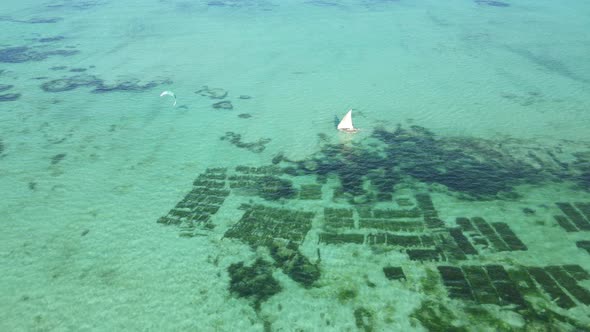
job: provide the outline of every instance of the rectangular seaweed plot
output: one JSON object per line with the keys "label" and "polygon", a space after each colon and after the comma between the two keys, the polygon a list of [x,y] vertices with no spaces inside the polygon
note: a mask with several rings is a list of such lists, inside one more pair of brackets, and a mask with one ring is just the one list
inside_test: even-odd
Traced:
{"label": "rectangular seaweed plot", "polygon": [[577,241],[576,244],[577,247],[583,249],[585,249],[589,254],[590,252],[590,241]]}
{"label": "rectangular seaweed plot", "polygon": [[509,246],[510,250],[516,251],[519,250],[525,251],[528,249],[526,246],[516,235],[509,227],[506,223],[496,222],[497,223],[492,223],[492,225],[496,231],[501,237],[504,242]]}
{"label": "rectangular seaweed plot", "polygon": [[212,216],[217,212],[224,202],[230,191],[224,189],[226,176],[224,168],[216,168],[214,169],[207,169],[205,173],[199,175],[193,183],[193,189],[164,216],[158,219],[158,223],[169,225],[173,224],[178,225],[184,222],[192,223],[195,222],[208,222]]}
{"label": "rectangular seaweed plot", "polygon": [[578,285],[577,281],[568,274],[562,267],[558,266],[549,266],[544,269],[550,273],[553,278],[565,289],[575,298],[582,303],[586,305],[590,305],[590,292],[584,288]]}
{"label": "rectangular seaweed plot", "polygon": [[383,271],[387,279],[392,280],[402,280],[400,279],[406,280],[406,277],[401,267],[388,266],[383,268]]}
{"label": "rectangular seaweed plot", "polygon": [[465,217],[457,217],[456,220],[456,224],[460,227],[463,232],[474,233],[478,233],[478,232],[473,225],[469,219]]}
{"label": "rectangular seaweed plot", "polygon": [[471,289],[469,284],[466,279],[461,269],[457,267],[449,266],[438,266],[437,268],[443,280],[444,287],[446,287],[450,297],[463,300],[471,301],[475,300]]}
{"label": "rectangular seaweed plot", "polygon": [[579,230],[569,219],[564,216],[560,215],[555,215],[554,218],[561,227],[567,232],[578,232]]}
{"label": "rectangular seaweed plot", "polygon": [[269,245],[274,239],[279,238],[287,240],[300,245],[311,228],[311,220],[315,214],[314,213],[295,210],[281,209],[259,205],[254,205],[247,210],[239,221],[225,233],[225,237],[237,238],[253,246],[264,245]]}
{"label": "rectangular seaweed plot", "polygon": [[562,268],[572,276],[575,280],[580,281],[586,280],[590,279],[590,274],[579,265],[575,264],[569,264],[567,265],[562,265]]}
{"label": "rectangular seaweed plot", "polygon": [[419,208],[422,212],[427,227],[432,229],[435,228],[444,228],[444,222],[438,218],[438,213],[435,208],[431,198],[429,194],[422,193],[420,194],[416,194],[415,197]]}
{"label": "rectangular seaweed plot", "polygon": [[265,166],[256,167],[242,166],[238,166],[235,168],[236,172],[242,173],[245,174],[268,175],[278,175],[282,174],[281,168],[275,165],[267,165]]}
{"label": "rectangular seaweed plot", "polygon": [[410,260],[415,261],[439,261],[447,259],[439,248],[434,249],[411,249],[405,250]]}
{"label": "rectangular seaweed plot", "polygon": [[322,198],[322,194],[321,190],[322,186],[320,185],[310,184],[312,185],[301,185],[301,188],[299,192],[299,199],[302,200],[319,200]]}
{"label": "rectangular seaweed plot", "polygon": [[415,247],[422,247],[422,242],[419,236],[415,235],[404,235],[386,234],[386,239],[387,243],[386,244],[390,246],[395,246],[404,248]]}
{"label": "rectangular seaweed plot", "polygon": [[357,244],[363,244],[365,240],[365,236],[362,234],[349,234],[327,233],[320,233],[319,238],[319,242],[325,244],[350,244],[348,243]]}
{"label": "rectangular seaweed plot", "polygon": [[465,254],[459,247],[455,242],[452,237],[445,233],[439,233],[437,239],[437,241],[440,247],[443,251],[447,257],[458,260],[463,260],[467,259]]}
{"label": "rectangular seaweed plot", "polygon": [[324,208],[324,214],[325,224],[328,229],[333,228],[354,228],[353,211],[349,209],[344,209]]}
{"label": "rectangular seaweed plot", "polygon": [[574,204],[582,213],[585,217],[586,219],[590,221],[590,203],[588,202],[583,202],[585,203],[579,202],[574,203]]}
{"label": "rectangular seaweed plot", "polygon": [[586,231],[590,230],[590,222],[583,217],[582,214],[575,209],[572,204],[563,202],[555,203],[569,219],[575,224],[577,228],[581,230]]}
{"label": "rectangular seaweed plot", "polygon": [[512,304],[516,305],[520,307],[525,307],[526,303],[521,293],[519,292],[518,288],[510,278],[508,273],[505,268],[501,265],[486,265],[485,269],[496,291],[499,296],[502,305],[508,305]]}
{"label": "rectangular seaweed plot", "polygon": [[550,297],[552,301],[556,302],[558,306],[567,309],[574,307],[576,305],[572,299],[567,295],[543,268],[537,267],[528,267],[527,270],[529,273],[542,288]]}
{"label": "rectangular seaweed plot", "polygon": [[359,224],[359,228],[371,228],[375,229],[391,231],[412,232],[424,232],[424,223],[421,221],[400,221],[385,219],[360,219]]}
{"label": "rectangular seaweed plot", "polygon": [[481,266],[462,266],[462,269],[469,283],[477,301],[481,304],[500,304],[499,297],[488,276],[485,269]]}
{"label": "rectangular seaweed plot", "polygon": [[477,255],[478,253],[477,251],[461,231],[461,229],[459,228],[450,228],[449,231],[450,235],[451,235],[458,246],[466,255]]}
{"label": "rectangular seaweed plot", "polygon": [[414,218],[419,218],[423,215],[420,210],[416,208],[413,209],[405,210],[379,209],[374,209],[373,214],[374,218],[381,219],[391,219]]}
{"label": "rectangular seaweed plot", "polygon": [[498,235],[494,230],[483,218],[479,217],[475,217],[471,219],[475,225],[483,236],[485,236],[497,251],[509,251],[510,249],[506,244]]}

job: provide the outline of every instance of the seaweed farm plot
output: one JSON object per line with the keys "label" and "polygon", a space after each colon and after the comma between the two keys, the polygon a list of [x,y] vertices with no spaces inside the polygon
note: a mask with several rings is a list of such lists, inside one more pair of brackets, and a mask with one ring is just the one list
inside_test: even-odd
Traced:
{"label": "seaweed farm plot", "polygon": [[567,232],[590,231],[590,203],[587,202],[583,203],[579,202],[573,204],[565,202],[558,202],[556,204],[563,213],[565,215],[555,215],[554,217],[558,224]]}
{"label": "seaweed farm plot", "polygon": [[[271,297],[278,302],[292,294],[283,294],[297,286],[300,295],[312,301],[319,294],[335,294],[336,305],[351,303],[349,299],[366,296],[362,292],[404,294],[416,300],[417,308],[408,315],[431,331],[491,329],[506,331],[520,328],[533,331],[539,326],[584,330],[584,325],[590,318],[577,315],[590,303],[588,266],[564,261],[526,261],[533,255],[543,256],[531,234],[521,233],[522,221],[513,226],[511,218],[520,218],[524,211],[527,223],[539,216],[532,208],[517,207],[518,217],[507,216],[512,209],[503,207],[519,196],[513,188],[520,184],[539,183],[564,172],[561,161],[542,157],[542,152],[527,156],[541,166],[541,171],[533,172],[530,164],[483,142],[451,141],[436,138],[424,128],[414,127],[409,130],[401,129],[392,133],[378,130],[370,139],[383,143],[364,147],[360,144],[323,146],[320,153],[302,161],[292,161],[280,153],[274,156],[271,164],[208,169],[194,180],[192,190],[158,222],[168,225],[179,225],[182,237],[210,235],[216,239],[204,243],[231,247],[249,254],[249,259],[226,266],[229,277],[228,294],[249,301],[261,319],[275,305],[265,304]],[[550,215],[571,235],[568,251],[585,258],[587,253],[578,251],[590,251],[589,240],[582,237],[590,226],[590,202],[556,202]],[[372,303],[348,308],[352,325],[365,330],[385,330],[388,323],[380,313],[386,304]],[[482,215],[480,211],[499,211],[493,200],[503,201],[499,215]],[[502,322],[499,312],[517,318],[521,323]],[[349,264],[353,257],[368,258],[357,264]],[[537,220],[529,226],[542,228],[545,222]],[[199,226],[211,230],[206,234],[196,234]],[[471,144],[464,151],[455,147],[460,143]],[[498,158],[495,162],[486,157],[488,153]],[[504,179],[504,172],[512,174],[512,178]],[[472,200],[484,201],[469,205]],[[341,281],[348,283],[344,290]]]}
{"label": "seaweed farm plot", "polygon": [[239,221],[225,233],[225,237],[238,239],[253,246],[268,246],[272,244],[275,239],[281,239],[298,244],[302,243],[307,233],[311,228],[311,223],[314,213],[290,209],[277,208],[263,205],[243,205],[242,208],[245,212]]}
{"label": "seaweed farm plot", "polygon": [[169,225],[177,225],[181,227],[181,236],[188,237],[193,237],[195,226],[202,225],[206,227],[210,227],[211,219],[217,212],[223,204],[230,191],[226,189],[226,168],[210,168],[204,173],[199,175],[193,183],[193,189],[164,216],[158,219],[158,223]]}
{"label": "seaweed farm plot", "polygon": [[[578,265],[550,266],[542,267],[531,266],[505,267],[501,265],[464,265],[462,266],[437,266],[438,270],[450,298],[480,304],[492,304],[502,306],[511,306],[521,310],[525,309],[534,311],[534,301],[541,298],[554,303],[562,309],[569,309],[577,306],[590,304],[590,291],[579,285],[578,282],[587,278],[587,273]],[[576,273],[581,273],[585,277],[581,278]]]}
{"label": "seaweed farm plot", "polygon": [[[501,222],[489,223],[484,219],[480,217],[475,217],[471,219],[464,217],[457,217],[456,222],[462,231],[468,234],[474,244],[478,247],[492,249],[497,252],[502,251],[524,251],[528,249],[526,245],[519,239],[506,223]],[[468,243],[466,239],[461,241],[466,245]]]}
{"label": "seaweed farm plot", "polygon": [[416,204],[405,204],[413,207],[406,209],[375,209],[363,206],[357,207],[358,223],[353,217],[353,210],[329,208],[324,208],[324,232],[320,233],[319,242],[328,245],[352,243],[358,245],[383,246],[404,251],[412,261],[429,261],[466,260],[469,255],[475,255],[479,253],[459,228],[446,226],[439,217],[429,194],[420,193],[415,196]]}
{"label": "seaweed farm plot", "polygon": [[313,263],[299,251],[299,246],[304,240],[307,233],[311,228],[311,223],[314,213],[290,209],[283,209],[260,205],[242,205],[245,212],[240,220],[225,233],[224,237],[237,239],[254,247],[264,246],[269,248],[272,257],[285,274],[305,287],[311,287],[320,276],[320,270],[318,265]]}
{"label": "seaweed farm plot", "polygon": [[235,168],[236,174],[228,177],[230,187],[239,194],[248,195],[259,196],[268,201],[275,201],[281,199],[293,199],[297,197],[297,190],[294,188],[292,180],[281,178],[282,171],[279,167],[272,165],[270,166],[253,167],[243,166],[239,166]]}

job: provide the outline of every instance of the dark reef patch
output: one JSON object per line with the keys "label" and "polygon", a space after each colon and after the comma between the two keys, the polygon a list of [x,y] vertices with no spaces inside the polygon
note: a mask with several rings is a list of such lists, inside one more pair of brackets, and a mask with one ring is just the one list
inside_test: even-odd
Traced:
{"label": "dark reef patch", "polygon": [[64,70],[67,69],[67,66],[53,66],[55,67],[51,67],[50,70],[56,71],[60,70]]}
{"label": "dark reef patch", "polygon": [[65,37],[63,36],[54,36],[56,37],[51,37],[41,38],[37,40],[38,42],[45,43],[54,42],[59,41],[65,39]]}
{"label": "dark reef patch", "polygon": [[347,7],[335,1],[317,0],[311,0],[309,1],[305,1],[304,3],[306,4],[320,7],[337,8],[343,9]]}
{"label": "dark reef patch", "polygon": [[541,50],[534,52],[524,48],[519,48],[511,46],[504,47],[509,51],[529,61],[535,65],[539,66],[546,70],[547,72],[565,77],[583,83],[590,83],[590,78],[584,76],[583,71],[572,70],[568,65],[559,59],[551,56],[551,54],[545,50]]}
{"label": "dark reef patch", "polygon": [[0,102],[14,101],[19,99],[21,96],[21,94],[19,93],[9,93],[11,94],[6,94],[0,95]]}
{"label": "dark reef patch", "polygon": [[475,0],[475,4],[476,3],[480,5],[485,5],[495,7],[507,7],[511,6],[508,3],[494,0]]}
{"label": "dark reef patch", "polygon": [[2,92],[10,89],[13,88],[13,85],[1,84],[0,85],[0,92]]}
{"label": "dark reef patch", "polygon": [[247,143],[246,142],[242,142],[242,138],[240,134],[237,134],[233,132],[226,132],[226,134],[219,139],[222,140],[228,140],[232,144],[239,148],[243,148],[255,153],[259,153],[265,150],[265,145],[272,140],[268,138],[262,138],[255,142],[251,142]]}
{"label": "dark reef patch", "polygon": [[93,93],[104,93],[120,91],[129,92],[142,92],[163,84],[170,84],[173,82],[167,79],[163,80],[156,80],[148,82],[144,84],[140,84],[139,80],[134,79],[132,80],[119,82],[114,84],[105,84],[102,80],[97,84],[96,88],[91,91]]}
{"label": "dark reef patch", "polygon": [[84,0],[86,1],[81,0],[73,1],[68,0],[64,0],[59,2],[50,4],[44,7],[51,9],[70,10],[78,10],[80,11],[85,10],[89,10],[101,5],[105,4],[105,1],[99,0]]}
{"label": "dark reef patch", "polygon": [[232,264],[228,267],[228,271],[230,278],[230,282],[229,291],[233,294],[240,298],[246,298],[251,300],[255,309],[259,311],[261,303],[265,301],[272,296],[283,290],[277,280],[272,276],[273,268],[271,264],[259,258],[249,267],[242,262]]}
{"label": "dark reef patch", "polygon": [[55,165],[62,161],[66,156],[66,154],[65,153],[61,153],[56,155],[51,158],[51,164],[54,165]]}
{"label": "dark reef patch", "polygon": [[[296,162],[296,170],[291,172],[298,175],[306,174],[315,175],[321,180],[333,174],[339,178],[341,186],[335,190],[335,197],[347,197],[351,202],[360,203],[377,200],[381,197],[389,197],[395,185],[401,182],[418,181],[423,183],[443,185],[452,192],[459,193],[463,199],[478,199],[515,198],[514,186],[525,184],[537,184],[546,181],[561,180],[568,174],[563,162],[556,161],[551,151],[544,151],[543,158],[532,159],[527,156],[514,155],[509,149],[505,149],[498,142],[474,138],[439,138],[423,127],[412,126],[408,129],[399,128],[392,132],[382,129],[375,129],[368,144],[361,143],[351,144],[325,144],[319,152],[304,160]],[[582,174],[580,180],[585,179]]]}
{"label": "dark reef patch", "polygon": [[68,71],[73,72],[84,72],[88,70],[85,68],[73,68]]}
{"label": "dark reef patch", "polygon": [[29,47],[23,46],[19,46],[17,47],[11,47],[0,49],[0,62],[7,63],[21,63],[35,61],[41,61],[46,59],[51,56],[71,56],[80,52],[76,50],[60,50],[44,51],[42,52],[33,50]]}
{"label": "dark reef patch", "polygon": [[239,114],[238,117],[240,118],[247,119],[252,117],[252,115],[247,113],[241,113],[243,114]]}
{"label": "dark reef patch", "polygon": [[231,110],[233,109],[233,105],[232,104],[230,101],[220,101],[222,102],[215,103],[211,106],[215,109],[222,109]]}
{"label": "dark reef patch", "polygon": [[40,87],[46,92],[60,92],[73,90],[80,87],[87,86],[94,86],[102,84],[102,80],[101,80],[94,76],[90,75],[78,75],[73,77],[58,79],[54,80],[43,83]]}
{"label": "dark reef patch", "polygon": [[159,80],[151,81],[142,85],[139,80],[132,80],[119,82],[112,84],[107,84],[101,79],[93,75],[77,75],[71,77],[63,78],[50,81],[43,83],[40,87],[46,92],[60,92],[73,90],[82,87],[95,87],[91,92],[94,93],[104,93],[121,91],[130,92],[140,92],[148,90],[162,84],[168,84],[172,82],[169,80]]}
{"label": "dark reef patch", "polygon": [[46,18],[33,18],[25,20],[15,19],[11,17],[7,16],[2,16],[1,18],[0,16],[0,21],[4,21],[16,23],[37,24],[48,24],[60,22],[64,19],[60,17]]}

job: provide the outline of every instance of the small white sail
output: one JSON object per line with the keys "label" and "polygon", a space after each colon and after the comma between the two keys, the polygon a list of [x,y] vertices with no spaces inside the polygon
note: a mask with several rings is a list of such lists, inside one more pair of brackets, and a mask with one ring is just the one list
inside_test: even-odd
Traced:
{"label": "small white sail", "polygon": [[338,125],[337,128],[339,130],[349,132],[353,132],[357,131],[357,129],[353,127],[352,118],[352,109],[350,109],[342,119]]}
{"label": "small white sail", "polygon": [[175,94],[171,91],[163,91],[160,95],[160,97],[169,96],[173,97],[174,99],[174,101],[173,106],[176,106],[177,100]]}

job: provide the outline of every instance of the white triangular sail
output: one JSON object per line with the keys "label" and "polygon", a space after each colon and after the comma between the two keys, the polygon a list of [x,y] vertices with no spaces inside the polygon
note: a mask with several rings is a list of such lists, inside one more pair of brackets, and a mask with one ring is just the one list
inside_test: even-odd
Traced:
{"label": "white triangular sail", "polygon": [[350,109],[342,119],[338,125],[337,128],[338,130],[349,131],[353,131],[357,130],[353,127],[352,118],[352,109]]}

